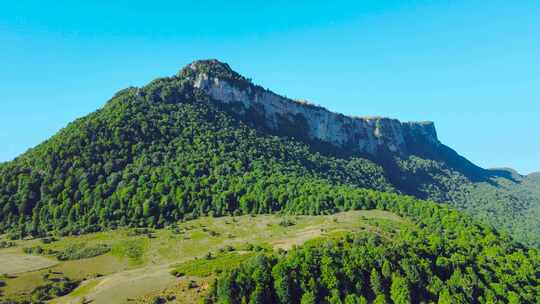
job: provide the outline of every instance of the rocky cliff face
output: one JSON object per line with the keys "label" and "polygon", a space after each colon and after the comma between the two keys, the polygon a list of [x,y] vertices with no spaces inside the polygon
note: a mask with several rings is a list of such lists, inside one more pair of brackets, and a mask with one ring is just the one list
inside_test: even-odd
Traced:
{"label": "rocky cliff face", "polygon": [[395,119],[376,117],[351,117],[329,111],[324,108],[286,98],[257,86],[230,69],[228,65],[214,60],[208,61],[196,61],[180,72],[191,81],[193,86],[204,91],[215,100],[229,104],[241,105],[238,111],[255,111],[264,116],[266,124],[271,128],[276,130],[285,126],[292,126],[302,131],[311,139],[329,143],[341,148],[351,149],[355,152],[374,156],[382,152],[388,152],[402,156],[410,155],[420,145],[436,148],[440,145],[433,122],[401,122]]}

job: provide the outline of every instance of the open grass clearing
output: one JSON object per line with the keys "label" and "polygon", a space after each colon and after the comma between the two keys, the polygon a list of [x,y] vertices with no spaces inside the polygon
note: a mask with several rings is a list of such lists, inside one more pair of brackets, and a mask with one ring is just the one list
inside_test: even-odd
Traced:
{"label": "open grass clearing", "polygon": [[14,275],[27,272],[48,268],[59,263],[53,259],[48,258],[40,256],[30,255],[24,254],[18,251],[10,250],[0,251],[0,274]]}
{"label": "open grass clearing", "polygon": [[[181,285],[192,279],[201,283],[197,288],[183,288],[185,294],[177,294],[176,303],[192,303],[198,300],[186,301],[186,294],[200,297],[204,292],[204,286],[216,270],[224,267],[211,263],[220,263],[218,259],[204,263],[204,256],[210,252],[216,257],[223,247],[235,247],[235,255],[245,253],[246,244],[263,245],[268,248],[289,249],[314,238],[356,231],[389,237],[403,225],[411,224],[392,213],[374,210],[368,211],[354,211],[322,216],[294,216],[266,215],[212,218],[207,217],[181,223],[174,227],[138,233],[132,229],[121,229],[71,237],[64,237],[52,243],[45,244],[39,240],[19,241],[16,247],[0,250],[0,254],[8,252],[29,257],[21,252],[23,247],[39,245],[46,249],[58,251],[83,243],[87,246],[96,246],[102,244],[112,247],[110,252],[96,257],[77,260],[55,262],[46,269],[19,273],[16,278],[8,279],[4,292],[10,295],[28,292],[41,283],[43,273],[50,270],[78,280],[83,280],[82,284],[69,295],[54,300],[53,303],[79,303],[83,297],[93,303],[132,303],[134,299],[141,300],[161,295],[166,291],[173,294],[171,286]],[[177,278],[169,272],[180,264],[201,272]]]}

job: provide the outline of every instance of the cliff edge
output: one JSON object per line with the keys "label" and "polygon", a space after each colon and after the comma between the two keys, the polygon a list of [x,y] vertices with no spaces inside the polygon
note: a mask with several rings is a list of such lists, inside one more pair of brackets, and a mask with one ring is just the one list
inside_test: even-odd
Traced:
{"label": "cliff edge", "polygon": [[273,130],[292,128],[293,134],[305,136],[312,140],[321,141],[359,154],[375,156],[381,153],[389,152],[404,157],[416,152],[418,146],[429,146],[433,149],[438,149],[440,145],[433,122],[401,122],[396,119],[377,117],[352,117],[332,112],[322,107],[286,98],[256,85],[231,69],[227,64],[214,60],[201,60],[192,63],[180,71],[179,75],[189,80],[194,87],[202,90],[215,100],[228,104],[234,104],[236,109],[243,114],[251,111],[264,116],[264,123]]}

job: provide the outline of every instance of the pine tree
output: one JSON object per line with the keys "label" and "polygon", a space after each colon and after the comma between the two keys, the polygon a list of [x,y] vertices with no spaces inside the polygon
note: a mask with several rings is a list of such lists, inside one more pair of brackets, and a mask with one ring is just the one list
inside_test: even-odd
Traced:
{"label": "pine tree", "polygon": [[394,304],[407,304],[411,303],[411,299],[409,286],[406,278],[401,277],[395,274],[392,277],[392,281],[390,295],[391,293],[391,298]]}

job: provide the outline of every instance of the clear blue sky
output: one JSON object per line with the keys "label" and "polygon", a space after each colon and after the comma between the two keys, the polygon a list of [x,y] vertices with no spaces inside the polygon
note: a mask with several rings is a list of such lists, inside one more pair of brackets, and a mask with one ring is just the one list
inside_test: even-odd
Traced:
{"label": "clear blue sky", "polygon": [[131,85],[140,86],[157,77],[171,75],[194,59],[215,58],[228,62],[234,69],[263,86],[290,97],[307,99],[331,110],[353,115],[375,115],[395,117],[404,120],[434,120],[442,141],[481,166],[488,167],[510,166],[524,173],[540,170],[540,1],[271,1],[183,1],[20,1],[3,2],[0,12],[0,161],[9,160],[52,135],[69,122],[98,108],[117,91]]}

